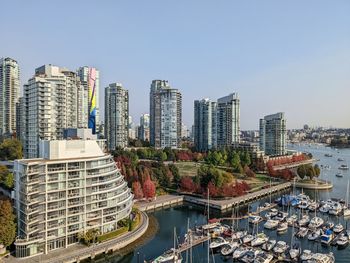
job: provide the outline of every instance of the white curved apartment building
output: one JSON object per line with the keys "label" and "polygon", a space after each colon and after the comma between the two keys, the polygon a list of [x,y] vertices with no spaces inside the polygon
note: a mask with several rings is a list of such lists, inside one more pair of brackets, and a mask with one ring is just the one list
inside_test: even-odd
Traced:
{"label": "white curved apartment building", "polygon": [[18,223],[18,236],[15,243],[17,257],[28,257],[43,253],[48,253],[53,250],[67,247],[78,242],[78,233],[93,229],[97,229],[103,234],[117,229],[117,222],[122,219],[128,217],[131,211],[133,196],[124,179],[111,156],[103,151],[96,140],[58,140],[54,141],[43,141],[40,146],[41,158],[16,160],[14,165],[15,179],[15,201]]}

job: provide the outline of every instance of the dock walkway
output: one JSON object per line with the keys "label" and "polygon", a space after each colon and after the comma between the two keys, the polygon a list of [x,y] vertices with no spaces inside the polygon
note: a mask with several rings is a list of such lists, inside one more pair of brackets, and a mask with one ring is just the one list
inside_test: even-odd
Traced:
{"label": "dock walkway", "polygon": [[[209,200],[209,206],[212,208],[217,209],[222,211],[230,209],[238,205],[242,205],[256,200],[274,193],[288,189],[292,186],[292,182],[288,182],[273,186],[269,188],[260,190],[252,193],[249,193],[245,195],[233,198],[218,200],[212,200],[214,199]],[[199,205],[208,206],[208,200],[203,198],[196,197],[190,196],[184,196],[184,201]]]}

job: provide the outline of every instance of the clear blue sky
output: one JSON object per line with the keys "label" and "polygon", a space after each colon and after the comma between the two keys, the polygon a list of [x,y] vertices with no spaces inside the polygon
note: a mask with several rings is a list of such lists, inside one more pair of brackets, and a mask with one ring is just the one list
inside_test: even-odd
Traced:
{"label": "clear blue sky", "polygon": [[0,57],[9,56],[19,60],[22,74],[22,83],[32,76],[36,67],[49,63],[74,69],[82,65],[96,66],[101,72],[101,94],[108,83],[121,82],[130,93],[130,112],[137,123],[140,114],[149,111],[149,87],[152,79],[167,79],[173,87],[180,89],[183,95],[183,120],[189,126],[193,122],[193,100],[207,97],[215,99],[235,91],[241,96],[241,129],[254,129],[258,127],[258,119],[267,114],[284,111],[288,119],[288,128],[300,127],[304,124],[343,127],[350,127],[350,0],[324,0],[256,1],[244,0],[210,1],[198,0],[96,1],[36,1],[0,0],[1,23]]}

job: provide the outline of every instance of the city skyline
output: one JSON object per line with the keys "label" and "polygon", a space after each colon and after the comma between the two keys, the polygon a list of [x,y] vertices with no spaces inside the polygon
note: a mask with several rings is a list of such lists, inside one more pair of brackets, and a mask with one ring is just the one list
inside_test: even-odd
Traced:
{"label": "city skyline", "polygon": [[[214,99],[233,92],[239,93],[241,100],[241,130],[258,129],[260,117],[273,112],[285,112],[288,119],[288,128],[300,128],[305,124],[316,126],[350,127],[348,98],[350,94],[348,73],[350,68],[350,48],[349,19],[350,2],[338,1],[336,5],[321,1],[279,3],[275,0],[262,3],[225,2],[219,5],[203,2],[185,3],[181,5],[154,1],[137,5],[138,10],[131,4],[117,4],[109,2],[103,6],[92,3],[84,6],[78,1],[69,5],[69,9],[63,4],[48,3],[37,4],[14,1],[2,5],[7,9],[17,11],[4,13],[4,19],[14,21],[9,25],[1,24],[0,28],[11,41],[0,42],[1,57],[10,57],[18,61],[21,74],[21,94],[23,94],[23,86],[32,76],[33,69],[48,64],[75,69],[82,65],[96,67],[100,72],[100,95],[104,87],[113,82],[122,82],[130,91],[130,113],[136,121],[142,113],[149,113],[149,85],[153,79],[166,79],[183,94],[183,112],[192,112],[193,101],[202,98]],[[78,12],[88,13],[94,11],[94,22],[86,26],[84,20],[74,14]],[[189,128],[193,123],[193,114],[186,114],[182,120]],[[104,116],[104,97],[100,96],[100,116]],[[60,19],[60,12],[63,8],[67,16],[65,20]],[[119,18],[114,21],[110,14],[117,10]],[[214,21],[209,18],[211,13],[220,14]],[[50,40],[50,49],[47,45],[39,36]],[[153,12],[159,14],[154,19],[150,16]],[[182,20],[175,19],[181,11]],[[110,41],[104,40],[107,34],[111,37]],[[26,16],[26,24],[20,19]],[[41,23],[47,19],[51,23]],[[303,119],[298,116],[303,112]],[[58,12],[47,12],[54,9]],[[42,12],[37,17],[36,12]],[[117,23],[123,20],[127,23]],[[163,58],[165,63],[159,63]]]}

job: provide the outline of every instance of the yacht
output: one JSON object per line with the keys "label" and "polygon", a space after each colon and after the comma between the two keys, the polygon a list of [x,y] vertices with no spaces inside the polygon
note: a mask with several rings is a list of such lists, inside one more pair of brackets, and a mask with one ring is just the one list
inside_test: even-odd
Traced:
{"label": "yacht", "polygon": [[350,215],[350,209],[346,207],[346,208],[343,209],[343,216],[345,217],[349,217]]}
{"label": "yacht", "polygon": [[346,164],[342,164],[338,169],[343,170],[349,170],[349,168]]}
{"label": "yacht", "polygon": [[249,248],[248,247],[240,246],[242,247],[238,247],[233,253],[233,259],[239,259],[243,257],[249,250]]}
{"label": "yacht", "polygon": [[334,223],[330,221],[328,221],[324,224],[323,228],[324,230],[329,229],[333,229],[334,225]]}
{"label": "yacht", "polygon": [[253,235],[249,234],[245,236],[244,236],[242,241],[243,241],[244,244],[246,244],[252,241],[255,237]]}
{"label": "yacht", "polygon": [[341,203],[335,202],[333,206],[330,207],[332,208],[330,208],[328,213],[332,215],[338,215],[342,210],[342,205],[340,204]]}
{"label": "yacht", "polygon": [[271,251],[276,244],[276,240],[268,240],[267,242],[262,245],[262,249],[266,251]]}
{"label": "yacht", "polygon": [[332,252],[328,253],[330,254],[325,254],[317,253],[312,255],[311,259],[306,262],[315,263],[334,263],[335,261],[335,260],[334,256]]}
{"label": "yacht", "polygon": [[298,218],[296,214],[295,214],[291,216],[286,219],[286,221],[290,227],[291,226],[294,225],[297,221]]}
{"label": "yacht", "polygon": [[282,240],[278,241],[273,249],[274,252],[278,254],[281,254],[285,252],[288,248],[288,246],[286,242],[284,241],[280,241]]}
{"label": "yacht", "polygon": [[323,156],[328,157],[333,157],[333,155],[328,153],[327,153]]}
{"label": "yacht", "polygon": [[317,240],[320,236],[322,232],[320,231],[322,230],[319,229],[315,230],[308,235],[308,240],[313,241]]}
{"label": "yacht", "polygon": [[256,256],[259,252],[252,249],[248,250],[246,254],[240,259],[241,262],[248,263],[253,263]]}
{"label": "yacht", "polygon": [[329,229],[325,231],[325,233],[321,235],[321,243],[326,245],[331,244],[329,243],[333,240],[334,236],[332,230]]}
{"label": "yacht", "polygon": [[338,234],[344,230],[344,226],[341,224],[337,224],[333,229],[334,233]]}
{"label": "yacht", "polygon": [[298,208],[303,209],[304,209],[304,210],[308,208],[309,204],[309,201],[307,200],[301,200],[298,206]]}
{"label": "yacht", "polygon": [[233,233],[231,236],[232,240],[242,239],[240,238],[242,238],[248,234],[247,231],[240,231]]}
{"label": "yacht", "polygon": [[296,236],[300,238],[304,238],[308,233],[309,229],[305,227],[300,227],[298,233],[297,231]]}
{"label": "yacht", "polygon": [[302,217],[298,222],[299,226],[302,227],[307,225],[310,221],[310,219],[308,215],[303,215]]}
{"label": "yacht", "polygon": [[311,260],[313,253],[309,250],[304,250],[300,257],[301,262],[308,262],[306,261]]}
{"label": "yacht", "polygon": [[343,158],[339,158],[338,157],[337,161],[341,162],[346,160]]}
{"label": "yacht", "polygon": [[316,201],[312,201],[312,203],[311,201],[308,207],[308,210],[311,211],[316,211],[318,209],[319,205]]}
{"label": "yacht", "polygon": [[257,255],[256,256],[254,260],[254,263],[270,263],[273,259],[273,255],[263,252],[262,252]]}
{"label": "yacht", "polygon": [[277,220],[281,221],[285,220],[288,215],[288,213],[286,212],[280,212],[282,211],[278,212],[279,213],[275,216],[275,220]]}
{"label": "yacht", "polygon": [[288,229],[288,224],[285,222],[281,223],[277,228],[277,233],[281,234],[282,233],[286,232]]}
{"label": "yacht", "polygon": [[175,250],[175,249],[171,249],[165,252],[160,256],[153,260],[152,263],[181,263],[182,261],[181,253]]}
{"label": "yacht", "polygon": [[338,248],[345,248],[349,243],[349,237],[345,234],[340,234],[340,237],[338,239],[336,245],[337,243]]}
{"label": "yacht", "polygon": [[289,250],[289,254],[291,259],[295,261],[296,259],[297,261],[300,255],[300,247],[296,246],[295,246]]}
{"label": "yacht", "polygon": [[321,218],[316,216],[314,217],[310,220],[309,227],[312,228],[319,228],[322,224],[323,226],[324,220]]}
{"label": "yacht", "polygon": [[268,237],[263,233],[259,233],[256,238],[251,241],[251,246],[259,246],[267,242],[268,241]]}
{"label": "yacht", "polygon": [[240,261],[246,263],[250,263],[254,262],[254,260],[256,256],[256,254],[259,252],[252,250],[254,249],[249,249],[251,250],[248,250],[246,254],[240,259]]}
{"label": "yacht", "polygon": [[322,205],[319,209],[320,212],[324,213],[328,213],[331,207],[330,205],[326,203],[327,204]]}
{"label": "yacht", "polygon": [[223,238],[221,237],[216,237],[218,238],[214,238],[210,243],[210,249],[217,249],[224,245],[228,244],[229,242]]}
{"label": "yacht", "polygon": [[343,175],[342,173],[337,173],[335,176],[340,178],[344,176]]}
{"label": "yacht", "polygon": [[264,228],[269,229],[274,229],[278,226],[279,222],[278,220],[277,220],[270,219],[266,221],[264,225]]}
{"label": "yacht", "polygon": [[266,213],[266,217],[268,218],[272,218],[276,216],[278,214],[278,210],[276,208],[272,208],[269,212]]}
{"label": "yacht", "polygon": [[248,222],[254,224],[258,224],[262,219],[262,217],[260,216],[253,215],[249,215],[248,220]]}
{"label": "yacht", "polygon": [[240,245],[238,242],[231,242],[222,246],[221,253],[223,256],[227,256],[232,254]]}

